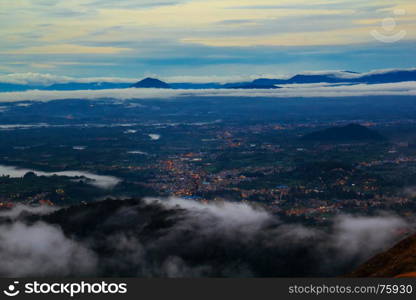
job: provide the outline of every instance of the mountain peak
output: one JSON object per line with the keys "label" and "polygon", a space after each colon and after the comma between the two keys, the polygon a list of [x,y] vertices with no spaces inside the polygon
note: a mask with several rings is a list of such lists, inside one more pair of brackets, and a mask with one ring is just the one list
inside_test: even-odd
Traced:
{"label": "mountain peak", "polygon": [[350,124],[345,126],[339,127],[334,127],[328,128],[323,130],[310,133],[302,137],[302,140],[306,141],[323,142],[338,142],[361,141],[383,141],[384,137],[380,135],[377,131],[373,130],[359,124]]}
{"label": "mountain peak", "polygon": [[170,85],[158,79],[148,77],[132,85],[131,87],[140,88],[162,88],[166,89],[171,88]]}

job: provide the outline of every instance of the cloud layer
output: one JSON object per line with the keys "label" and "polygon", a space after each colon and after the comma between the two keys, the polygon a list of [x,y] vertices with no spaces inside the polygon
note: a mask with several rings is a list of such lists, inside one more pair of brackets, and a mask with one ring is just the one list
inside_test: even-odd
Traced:
{"label": "cloud layer", "polygon": [[342,216],[334,219],[331,226],[326,230],[285,223],[264,211],[241,203],[213,203],[207,204],[174,198],[167,199],[127,200],[112,200],[60,210],[47,215],[32,211],[32,221],[28,223],[27,215],[11,213],[12,220],[5,215],[0,218],[0,257],[4,263],[0,265],[0,275],[5,276],[77,276],[186,277],[219,277],[336,276],[350,271],[357,265],[398,240],[397,231],[410,225],[398,217],[386,215],[371,217]]}
{"label": "cloud layer", "polygon": [[47,176],[47,177],[56,175],[59,176],[65,176],[69,177],[87,179],[86,182],[87,183],[100,188],[109,189],[113,188],[121,181],[118,177],[99,175],[87,172],[79,171],[70,171],[50,172],[46,172],[28,169],[23,169],[10,166],[6,166],[0,165],[0,176],[4,175],[9,176],[13,178],[18,178],[23,177],[26,173],[31,172],[35,173],[38,176]]}
{"label": "cloud layer", "polygon": [[[383,74],[396,71],[412,71],[416,70],[415,68],[408,68],[406,69],[384,69],[361,73],[356,73],[332,70],[310,71],[305,71],[288,74],[262,74],[242,75],[202,76],[182,76],[178,75],[174,76],[162,76],[161,79],[169,83],[181,83],[185,82],[192,83],[227,83],[251,81],[260,78],[283,79],[287,79],[296,75],[328,75],[339,78],[358,78],[378,74]],[[100,77],[75,77],[56,75],[45,73],[37,73],[29,72],[27,73],[13,73],[2,75],[0,75],[0,83],[16,84],[20,85],[39,86],[50,86],[54,84],[77,83],[98,83],[102,82],[117,83],[134,83],[144,78]],[[71,64],[63,62],[59,64]],[[154,77],[158,77],[156,74]]]}

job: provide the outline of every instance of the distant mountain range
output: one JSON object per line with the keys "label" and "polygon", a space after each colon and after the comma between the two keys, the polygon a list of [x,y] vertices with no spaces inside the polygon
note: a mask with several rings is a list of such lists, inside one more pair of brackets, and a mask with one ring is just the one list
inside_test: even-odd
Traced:
{"label": "distant mountain range", "polygon": [[356,124],[351,124],[346,126],[340,127],[332,127],[324,130],[311,133],[304,136],[302,138],[303,141],[314,142],[327,142],[338,143],[342,142],[367,141],[382,141],[386,139],[376,131],[368,128],[364,126]]}
{"label": "distant mountain range", "polygon": [[69,90],[95,90],[112,89],[116,89],[129,88],[131,85],[131,83],[123,83],[101,82],[80,83],[76,82],[64,83],[55,84],[47,86],[41,85],[27,85],[4,83],[0,83],[0,92],[12,92],[16,91],[39,90],[58,90],[62,91]]}
{"label": "distant mountain range", "polygon": [[72,82],[55,84],[47,86],[41,85],[29,85],[6,83],[0,82],[0,92],[21,91],[34,89],[45,90],[88,90],[111,89],[117,89],[135,87],[133,88],[195,89],[270,89],[279,88],[279,85],[296,84],[309,84],[324,83],[349,85],[354,84],[372,84],[393,83],[411,81],[416,81],[416,69],[409,69],[407,70],[398,70],[373,72],[361,74],[348,71],[336,72],[331,72],[316,74],[299,74],[289,78],[285,79],[259,78],[252,81],[228,83],[224,84],[214,82],[200,83],[190,83],[186,82],[178,83],[167,83],[155,78],[146,78],[134,84],[127,82],[116,83],[110,82],[94,82],[86,83]]}

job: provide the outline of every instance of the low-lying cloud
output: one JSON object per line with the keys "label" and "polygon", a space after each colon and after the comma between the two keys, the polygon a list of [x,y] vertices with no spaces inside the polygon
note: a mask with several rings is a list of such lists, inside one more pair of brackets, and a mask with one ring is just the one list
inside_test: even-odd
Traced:
{"label": "low-lying cloud", "polygon": [[68,76],[57,75],[28,72],[26,73],[13,73],[4,75],[0,75],[0,82],[5,83],[23,85],[45,86],[49,86],[54,84],[77,83],[107,82],[120,83],[133,83],[138,80],[129,78],[107,77],[98,77],[76,78]]}
{"label": "low-lying cloud", "polygon": [[47,215],[58,210],[59,210],[59,208],[54,206],[44,206],[46,205],[38,206],[29,206],[21,204],[17,204],[10,209],[8,210],[0,210],[0,218],[8,218],[14,221],[18,220],[21,216],[25,214],[29,214],[32,215],[32,214],[41,216],[43,215]]}
{"label": "low-lying cloud", "polygon": [[9,176],[13,178],[19,178],[24,176],[27,172],[32,172],[38,176],[48,176],[46,177],[55,176],[64,176],[69,177],[86,179],[86,183],[103,189],[111,189],[113,188],[122,181],[119,178],[112,176],[99,175],[88,172],[80,171],[68,171],[50,172],[46,172],[29,169],[17,168],[18,167],[0,165],[0,176]]}
{"label": "low-lying cloud", "polygon": [[406,227],[409,225],[402,219],[394,216],[384,215],[386,216],[362,217],[341,216],[335,219],[333,229],[336,234],[333,237],[333,241],[336,248],[340,250],[339,255],[342,257],[352,257],[357,256],[360,260],[368,258],[368,254],[376,252],[391,244],[396,238],[398,230]]}
{"label": "low-lying cloud", "polygon": [[[337,78],[343,78],[347,79],[360,78],[373,75],[384,74],[403,71],[415,71],[416,68],[409,68],[407,69],[387,69],[375,70],[363,73],[358,73],[335,70],[309,71],[300,72],[288,74],[264,74],[238,75],[209,75],[189,76],[185,75],[169,76],[161,76],[157,74],[147,74],[150,76],[159,78],[170,83],[228,83],[250,81],[260,78],[281,79],[288,79],[296,75],[325,75]],[[24,73],[13,73],[0,75],[0,83],[4,83],[24,85],[35,86],[49,86],[55,84],[78,83],[93,83],[97,82],[120,83],[134,83],[144,78],[108,77],[74,77],[61,75],[57,75],[45,73],[28,72]],[[79,62],[55,62],[54,64],[83,64]],[[111,65],[111,63],[103,63],[106,65]]]}
{"label": "low-lying cloud", "polygon": [[111,200],[61,210],[47,214],[32,211],[32,219],[11,217],[5,224],[0,223],[0,259],[4,262],[0,267],[0,276],[77,276],[190,277],[250,277],[339,276],[348,272],[368,258],[392,245],[400,238],[398,230],[410,226],[407,222],[395,216],[383,215],[372,217],[341,216],[334,219],[331,226],[325,229],[286,223],[265,211],[242,203],[227,202],[203,204],[198,202],[175,198],[165,199],[125,200]]}
{"label": "low-lying cloud", "polygon": [[192,90],[168,89],[139,89],[135,88],[119,89],[97,90],[57,91],[34,90],[19,92],[8,92],[0,93],[0,102],[37,101],[66,100],[64,99],[104,99],[108,98],[124,100],[129,99],[167,99],[178,98],[209,97],[254,97],[280,98],[303,97],[307,98],[320,97],[345,97],[394,95],[399,96],[416,96],[416,82],[401,82],[399,83],[391,83],[381,84],[333,85],[329,84],[325,85],[286,85],[279,89],[196,89]]}

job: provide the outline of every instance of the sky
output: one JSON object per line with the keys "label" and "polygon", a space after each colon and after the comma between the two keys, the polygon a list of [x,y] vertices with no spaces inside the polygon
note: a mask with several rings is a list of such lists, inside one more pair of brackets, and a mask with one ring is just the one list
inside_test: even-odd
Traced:
{"label": "sky", "polygon": [[290,74],[305,71],[328,70],[345,70],[363,72],[378,69],[416,67],[416,2],[412,0],[374,0],[370,1],[348,0],[73,0],[1,0],[0,5],[0,75],[15,73],[33,73],[52,74],[56,76],[138,78],[153,76],[180,81],[214,81],[241,76],[264,76]]}

